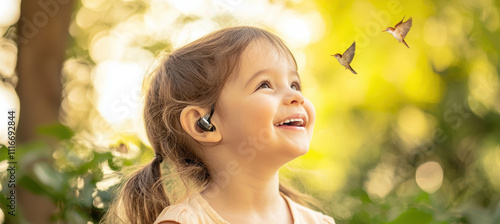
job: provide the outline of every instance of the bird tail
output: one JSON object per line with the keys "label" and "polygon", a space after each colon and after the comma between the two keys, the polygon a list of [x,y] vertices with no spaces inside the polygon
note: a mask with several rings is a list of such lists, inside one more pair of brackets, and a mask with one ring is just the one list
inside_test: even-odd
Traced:
{"label": "bird tail", "polygon": [[407,47],[408,49],[409,47],[407,43],[406,43],[404,39],[403,38],[402,43],[404,43]]}
{"label": "bird tail", "polygon": [[348,69],[354,74],[357,74],[350,65],[348,65]]}

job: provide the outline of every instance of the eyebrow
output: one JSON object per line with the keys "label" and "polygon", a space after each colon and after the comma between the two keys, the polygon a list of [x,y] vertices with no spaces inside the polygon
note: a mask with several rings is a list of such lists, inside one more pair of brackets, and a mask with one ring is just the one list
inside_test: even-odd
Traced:
{"label": "eyebrow", "polygon": [[[245,86],[245,88],[248,87],[248,86],[254,79],[258,77],[264,73],[271,71],[273,70],[271,69],[263,69],[261,70],[260,70],[253,74],[249,80],[247,82]],[[299,84],[301,81],[300,77],[297,71],[293,70],[291,71],[290,72],[290,73],[296,75],[299,81]]]}

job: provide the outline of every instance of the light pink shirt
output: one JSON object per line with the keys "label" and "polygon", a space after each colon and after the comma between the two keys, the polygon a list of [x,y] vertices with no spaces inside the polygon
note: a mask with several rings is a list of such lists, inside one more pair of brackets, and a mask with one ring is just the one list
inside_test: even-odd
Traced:
{"label": "light pink shirt", "polygon": [[[173,221],[182,224],[230,224],[217,214],[216,212],[201,195],[197,193],[185,199],[178,204],[167,207],[162,211],[154,223],[154,224],[158,224],[165,221]],[[333,218],[312,210],[296,203],[286,196],[282,194],[288,205],[290,210],[295,224],[335,224]]]}

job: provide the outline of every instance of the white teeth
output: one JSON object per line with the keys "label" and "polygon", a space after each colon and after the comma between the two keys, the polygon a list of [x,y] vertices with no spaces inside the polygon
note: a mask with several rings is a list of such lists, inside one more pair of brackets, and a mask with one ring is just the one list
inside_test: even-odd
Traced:
{"label": "white teeth", "polygon": [[275,125],[275,126],[279,126],[284,124],[285,123],[296,122],[300,122],[299,125],[302,125],[304,123],[303,119],[297,118],[295,119],[288,119],[276,124]]}

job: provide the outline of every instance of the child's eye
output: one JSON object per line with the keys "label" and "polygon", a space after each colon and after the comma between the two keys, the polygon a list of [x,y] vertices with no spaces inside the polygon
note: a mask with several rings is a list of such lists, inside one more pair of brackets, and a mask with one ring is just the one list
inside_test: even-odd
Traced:
{"label": "child's eye", "polygon": [[260,83],[257,89],[258,91],[258,89],[267,88],[271,88],[271,86],[269,82],[270,81],[264,81]]}
{"label": "child's eye", "polygon": [[297,91],[301,91],[301,87],[300,83],[296,82],[293,82],[291,86],[291,88]]}

